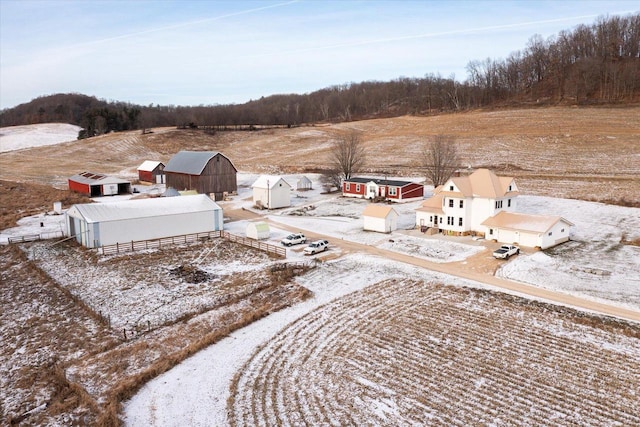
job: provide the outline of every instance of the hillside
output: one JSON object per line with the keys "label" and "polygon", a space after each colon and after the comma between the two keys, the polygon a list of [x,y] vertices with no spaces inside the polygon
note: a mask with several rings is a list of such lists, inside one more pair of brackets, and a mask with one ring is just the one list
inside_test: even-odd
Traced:
{"label": "hillside", "polygon": [[144,136],[140,131],[113,133],[80,141],[71,141],[57,145],[0,153],[0,180],[47,184],[66,189],[67,177],[85,170],[101,172],[135,180],[137,167],[145,160],[168,161],[178,150],[211,150],[223,152],[241,171],[259,173],[295,173],[319,171],[325,168],[330,142],[335,136],[353,129],[361,130],[368,155],[365,173],[392,176],[420,176],[419,159],[423,144],[438,134],[452,135],[459,145],[464,166],[493,168],[498,174],[516,176],[521,192],[529,194],[602,201],[630,205],[639,203],[640,185],[637,175],[640,156],[640,106],[621,108],[610,107],[590,108],[556,107],[494,111],[480,111],[425,117],[406,116],[329,125],[255,131],[233,131],[211,134],[195,129],[158,128]]}

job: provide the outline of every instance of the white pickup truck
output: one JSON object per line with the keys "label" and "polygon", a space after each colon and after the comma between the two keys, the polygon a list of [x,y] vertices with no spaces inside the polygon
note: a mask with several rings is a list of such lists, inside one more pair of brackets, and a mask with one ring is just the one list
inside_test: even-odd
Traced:
{"label": "white pickup truck", "polygon": [[517,246],[513,245],[502,245],[500,248],[493,252],[493,257],[499,259],[508,259],[510,256],[519,254],[520,250],[521,249]]}
{"label": "white pickup truck", "polygon": [[321,252],[326,251],[328,248],[329,242],[326,240],[317,240],[317,241],[310,243],[303,251],[305,255],[312,255]]}

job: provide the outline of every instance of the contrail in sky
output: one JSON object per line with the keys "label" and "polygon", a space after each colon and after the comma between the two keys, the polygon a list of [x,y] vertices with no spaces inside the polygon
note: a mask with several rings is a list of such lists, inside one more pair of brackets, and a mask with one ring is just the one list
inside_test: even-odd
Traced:
{"label": "contrail in sky", "polygon": [[264,10],[286,6],[292,4],[296,3],[300,0],[293,0],[288,2],[275,4],[256,8],[240,11],[203,19],[175,24],[157,28],[153,28],[141,31],[95,40],[77,44],[70,47],[80,47],[103,43],[116,40],[124,39],[141,35],[179,28],[191,26],[207,22],[215,21],[230,17],[248,14]]}

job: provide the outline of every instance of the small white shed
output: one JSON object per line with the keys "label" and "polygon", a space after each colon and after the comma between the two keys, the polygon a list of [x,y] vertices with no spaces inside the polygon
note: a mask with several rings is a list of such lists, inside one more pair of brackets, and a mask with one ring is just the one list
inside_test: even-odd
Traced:
{"label": "small white shed", "polygon": [[312,190],[312,181],[308,178],[305,176],[301,176],[297,182],[297,190],[302,191]]}
{"label": "small white shed", "polygon": [[270,230],[269,225],[265,222],[259,221],[261,222],[252,222],[247,225],[246,230],[246,234],[247,238],[258,240],[262,240],[270,238]]}
{"label": "small white shed", "polygon": [[397,229],[397,220],[399,215],[392,207],[384,205],[374,204],[369,204],[362,213],[364,230],[373,231],[384,233],[389,233]]}
{"label": "small white shed", "polygon": [[263,175],[256,180],[252,186],[253,192],[253,202],[255,206],[271,209],[274,209],[291,206],[291,193],[292,187],[281,176],[273,176]]}
{"label": "small white shed", "polygon": [[107,203],[75,204],[65,214],[66,236],[75,238],[77,242],[90,249],[113,244],[156,239],[160,238],[223,230],[223,212],[219,205],[205,195],[150,198]]}
{"label": "small white shed", "polygon": [[485,237],[501,243],[515,244],[527,247],[533,247],[544,249],[555,246],[569,240],[570,236],[570,227],[575,225],[563,218],[558,216],[533,215],[502,211],[486,220],[481,224],[486,228]]}

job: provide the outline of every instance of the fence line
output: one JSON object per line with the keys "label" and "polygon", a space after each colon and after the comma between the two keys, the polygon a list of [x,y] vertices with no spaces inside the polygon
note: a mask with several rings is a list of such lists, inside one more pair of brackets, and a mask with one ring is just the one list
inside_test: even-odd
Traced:
{"label": "fence line", "polygon": [[35,241],[52,239],[57,238],[65,236],[62,231],[57,231],[53,232],[46,232],[38,234],[27,235],[12,237],[8,238],[8,244],[16,243],[31,242]]}
{"label": "fence line", "polygon": [[274,254],[279,257],[286,258],[286,249],[281,247],[231,234],[225,231],[213,231],[211,232],[199,233],[175,236],[158,239],[135,241],[102,246],[98,249],[98,253],[104,255],[111,255],[142,250],[153,249],[159,249],[170,245],[191,243],[203,240],[222,237],[230,241],[239,243],[265,252]]}

